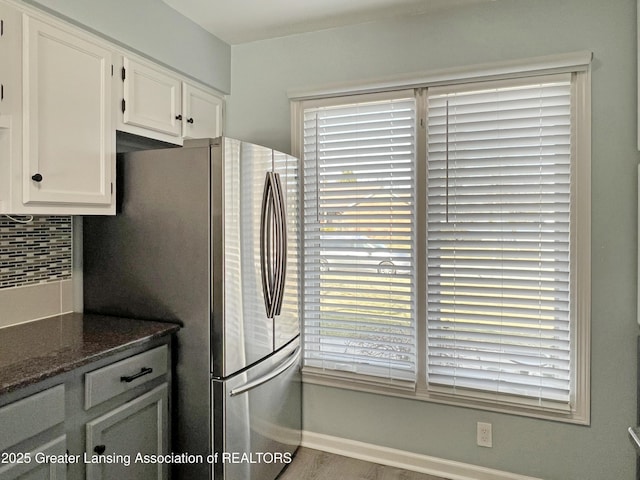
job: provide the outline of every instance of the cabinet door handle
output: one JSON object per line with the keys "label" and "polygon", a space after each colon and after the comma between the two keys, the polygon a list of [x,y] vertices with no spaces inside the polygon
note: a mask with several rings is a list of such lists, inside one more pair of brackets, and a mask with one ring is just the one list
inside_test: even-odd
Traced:
{"label": "cabinet door handle", "polygon": [[129,383],[145,375],[147,375],[153,372],[152,368],[145,367],[140,370],[140,372],[130,376],[121,376],[120,379],[123,382]]}
{"label": "cabinet door handle", "polygon": [[43,179],[42,175],[38,173],[36,173],[31,177],[33,181],[40,183]]}
{"label": "cabinet door handle", "polygon": [[182,115],[180,114],[178,115],[176,115],[175,119],[181,121],[182,119]]}
{"label": "cabinet door handle", "polygon": [[188,123],[192,124],[194,123],[194,119],[192,118],[188,118],[187,121]]}
{"label": "cabinet door handle", "polygon": [[94,447],[94,452],[100,455],[104,453],[106,450],[106,445],[98,445]]}

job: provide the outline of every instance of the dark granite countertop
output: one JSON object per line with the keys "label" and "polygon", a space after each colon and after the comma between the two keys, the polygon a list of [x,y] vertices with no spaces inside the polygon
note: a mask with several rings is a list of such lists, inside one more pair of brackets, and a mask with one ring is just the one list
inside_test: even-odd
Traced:
{"label": "dark granite countertop", "polygon": [[70,313],[0,329],[0,395],[28,386],[119,352],[142,345],[146,342],[177,332],[180,328],[177,324],[138,320],[90,314]]}

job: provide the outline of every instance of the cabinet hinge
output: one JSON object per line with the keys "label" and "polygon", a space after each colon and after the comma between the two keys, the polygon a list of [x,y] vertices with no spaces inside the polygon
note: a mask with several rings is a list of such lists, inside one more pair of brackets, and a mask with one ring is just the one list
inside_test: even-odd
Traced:
{"label": "cabinet hinge", "polygon": [[111,195],[113,195],[114,189],[113,182],[111,182],[110,187],[111,191]]}
{"label": "cabinet hinge", "polygon": [[111,68],[111,76],[115,75],[114,74],[114,66],[112,63]]}
{"label": "cabinet hinge", "polygon": [[126,71],[125,67],[122,67],[121,72],[121,77],[123,81],[126,79]]}
{"label": "cabinet hinge", "polygon": [[121,105],[122,113],[124,113],[126,109],[126,103],[125,99],[122,99]]}

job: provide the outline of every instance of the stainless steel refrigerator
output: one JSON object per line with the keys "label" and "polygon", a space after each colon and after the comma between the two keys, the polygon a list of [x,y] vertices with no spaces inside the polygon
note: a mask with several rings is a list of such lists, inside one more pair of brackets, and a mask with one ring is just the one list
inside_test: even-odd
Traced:
{"label": "stainless steel refrigerator", "polygon": [[265,480],[275,478],[300,443],[301,413],[301,388],[299,374],[299,293],[298,161],[294,157],[259,146],[224,137],[191,141],[183,147],[127,153],[118,157],[118,204],[116,217],[85,217],[83,221],[84,283],[84,311],[182,323],[175,347],[176,373],[174,380],[172,452],[206,456],[217,453],[217,461],[174,465],[174,479]]}

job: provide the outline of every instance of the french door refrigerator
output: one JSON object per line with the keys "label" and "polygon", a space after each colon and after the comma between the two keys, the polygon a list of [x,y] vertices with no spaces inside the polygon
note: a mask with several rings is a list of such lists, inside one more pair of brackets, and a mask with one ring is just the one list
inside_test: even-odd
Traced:
{"label": "french door refrigerator", "polygon": [[276,477],[300,443],[301,413],[301,387],[299,375],[299,294],[298,159],[260,146],[223,137],[187,142],[184,147],[133,152],[118,156],[118,204],[116,217],[85,217],[83,221],[83,246],[84,308],[88,312],[179,322],[182,326],[173,349],[176,365],[172,403],[172,452],[193,455],[191,463],[172,465],[173,479],[268,480]]}

